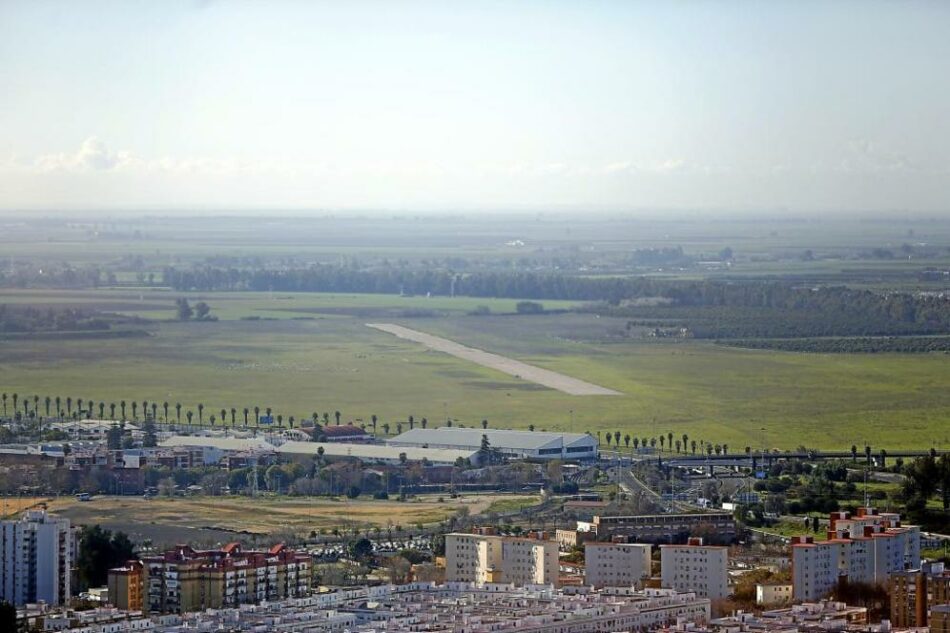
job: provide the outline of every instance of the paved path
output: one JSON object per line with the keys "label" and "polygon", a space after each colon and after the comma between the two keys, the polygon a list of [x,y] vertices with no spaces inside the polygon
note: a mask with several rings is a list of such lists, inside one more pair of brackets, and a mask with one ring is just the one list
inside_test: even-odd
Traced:
{"label": "paved path", "polygon": [[366,323],[367,326],[396,336],[400,338],[420,343],[432,349],[532,382],[573,395],[623,395],[616,391],[506,357],[478,349],[465,346],[450,340],[389,323]]}

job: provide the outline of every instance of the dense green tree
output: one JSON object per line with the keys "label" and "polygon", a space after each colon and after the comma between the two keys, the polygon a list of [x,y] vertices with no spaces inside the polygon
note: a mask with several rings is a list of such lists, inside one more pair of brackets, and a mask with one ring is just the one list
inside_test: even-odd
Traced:
{"label": "dense green tree", "polygon": [[122,532],[113,533],[109,530],[102,528],[98,525],[82,527],[79,540],[79,550],[76,562],[81,588],[97,587],[106,584],[108,570],[135,558],[134,547],[126,534]]}

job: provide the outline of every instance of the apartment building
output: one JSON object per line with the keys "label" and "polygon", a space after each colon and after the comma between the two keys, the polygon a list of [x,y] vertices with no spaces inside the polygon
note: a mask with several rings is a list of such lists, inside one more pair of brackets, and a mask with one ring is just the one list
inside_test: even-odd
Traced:
{"label": "apartment building", "polygon": [[559,572],[558,549],[557,541],[539,538],[501,536],[488,531],[478,534],[453,533],[446,535],[446,582],[472,582],[480,585],[487,583],[504,583],[519,586],[534,584],[548,584],[557,585]]}
{"label": "apartment building", "polygon": [[161,555],[143,559],[143,605],[146,611],[161,613],[181,613],[212,608],[218,608],[307,595],[310,591],[312,558],[309,554],[295,552],[279,544],[266,551],[243,551],[239,543],[232,543],[219,550],[197,551],[187,546],[180,546]]}
{"label": "apartment building", "polygon": [[923,628],[929,626],[931,609],[936,605],[950,604],[950,571],[945,569],[943,563],[928,563],[914,570],[896,572],[891,575],[889,585],[891,600],[890,621],[895,628]]}
{"label": "apartment building", "polygon": [[792,538],[792,570],[794,600],[815,601],[827,596],[843,578],[853,582],[886,583],[892,573],[920,566],[920,534],[918,526],[905,526],[901,524],[899,515],[892,513],[879,514],[874,508],[861,508],[853,519],[847,512],[831,513],[827,540],[816,542],[812,536]]}
{"label": "apartment building", "polygon": [[593,542],[586,542],[585,547],[585,583],[596,588],[608,586],[622,586],[627,587],[640,586],[643,580],[651,576],[651,554],[652,546],[648,544]]}
{"label": "apartment building", "polygon": [[144,611],[144,598],[143,594],[144,580],[144,567],[141,561],[134,560],[121,567],[109,570],[107,583],[109,600],[115,607],[127,611]]}
{"label": "apartment building", "polygon": [[71,569],[74,557],[72,531],[69,520],[48,515],[44,510],[32,510],[27,512],[18,520],[0,521],[0,598],[15,605],[20,605],[42,601],[52,605],[61,605],[67,603],[71,595]]}
{"label": "apartment building", "polygon": [[697,596],[714,600],[726,598],[729,594],[728,583],[728,547],[704,545],[701,538],[691,538],[686,545],[661,545],[661,586],[681,592],[694,592]]}

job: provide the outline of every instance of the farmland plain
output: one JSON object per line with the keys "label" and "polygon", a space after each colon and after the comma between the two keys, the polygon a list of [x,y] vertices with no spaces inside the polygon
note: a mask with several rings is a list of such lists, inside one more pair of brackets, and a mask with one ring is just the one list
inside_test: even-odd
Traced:
{"label": "farmland plain", "polygon": [[[81,291],[0,291],[0,303],[85,307],[157,319],[141,325],[149,337],[101,340],[3,340],[0,382],[3,392],[110,402],[138,401],[182,403],[184,412],[205,405],[205,418],[223,408],[272,407],[275,414],[302,419],[317,413],[340,411],[344,420],[367,421],[373,413],[393,427],[411,415],[437,425],[447,418],[470,427],[488,419],[490,426],[623,433],[645,438],[667,433],[730,446],[733,451],[745,446],[777,448],[845,448],[864,442],[891,449],[950,444],[950,361],[942,354],[805,354],[731,348],[694,340],[654,340],[626,330],[624,321],[582,313],[514,315],[515,300],[368,295],[208,293],[187,295],[209,303],[219,322],[172,322],[174,293],[162,290],[101,290]],[[366,320],[380,318],[620,391],[622,396],[571,396],[366,328]],[[467,316],[477,306],[489,306],[492,316]],[[544,302],[548,309],[570,305]]]}

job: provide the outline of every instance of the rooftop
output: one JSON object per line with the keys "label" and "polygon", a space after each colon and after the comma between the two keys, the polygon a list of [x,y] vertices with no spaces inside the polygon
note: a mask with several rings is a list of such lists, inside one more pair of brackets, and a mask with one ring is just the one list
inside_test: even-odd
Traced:
{"label": "rooftop", "polygon": [[480,447],[483,436],[487,436],[492,447],[531,450],[547,447],[551,445],[564,446],[579,444],[597,444],[596,438],[587,434],[536,431],[446,427],[439,427],[432,429],[415,428],[387,441],[393,445],[404,443],[423,444],[427,443],[432,444]]}

